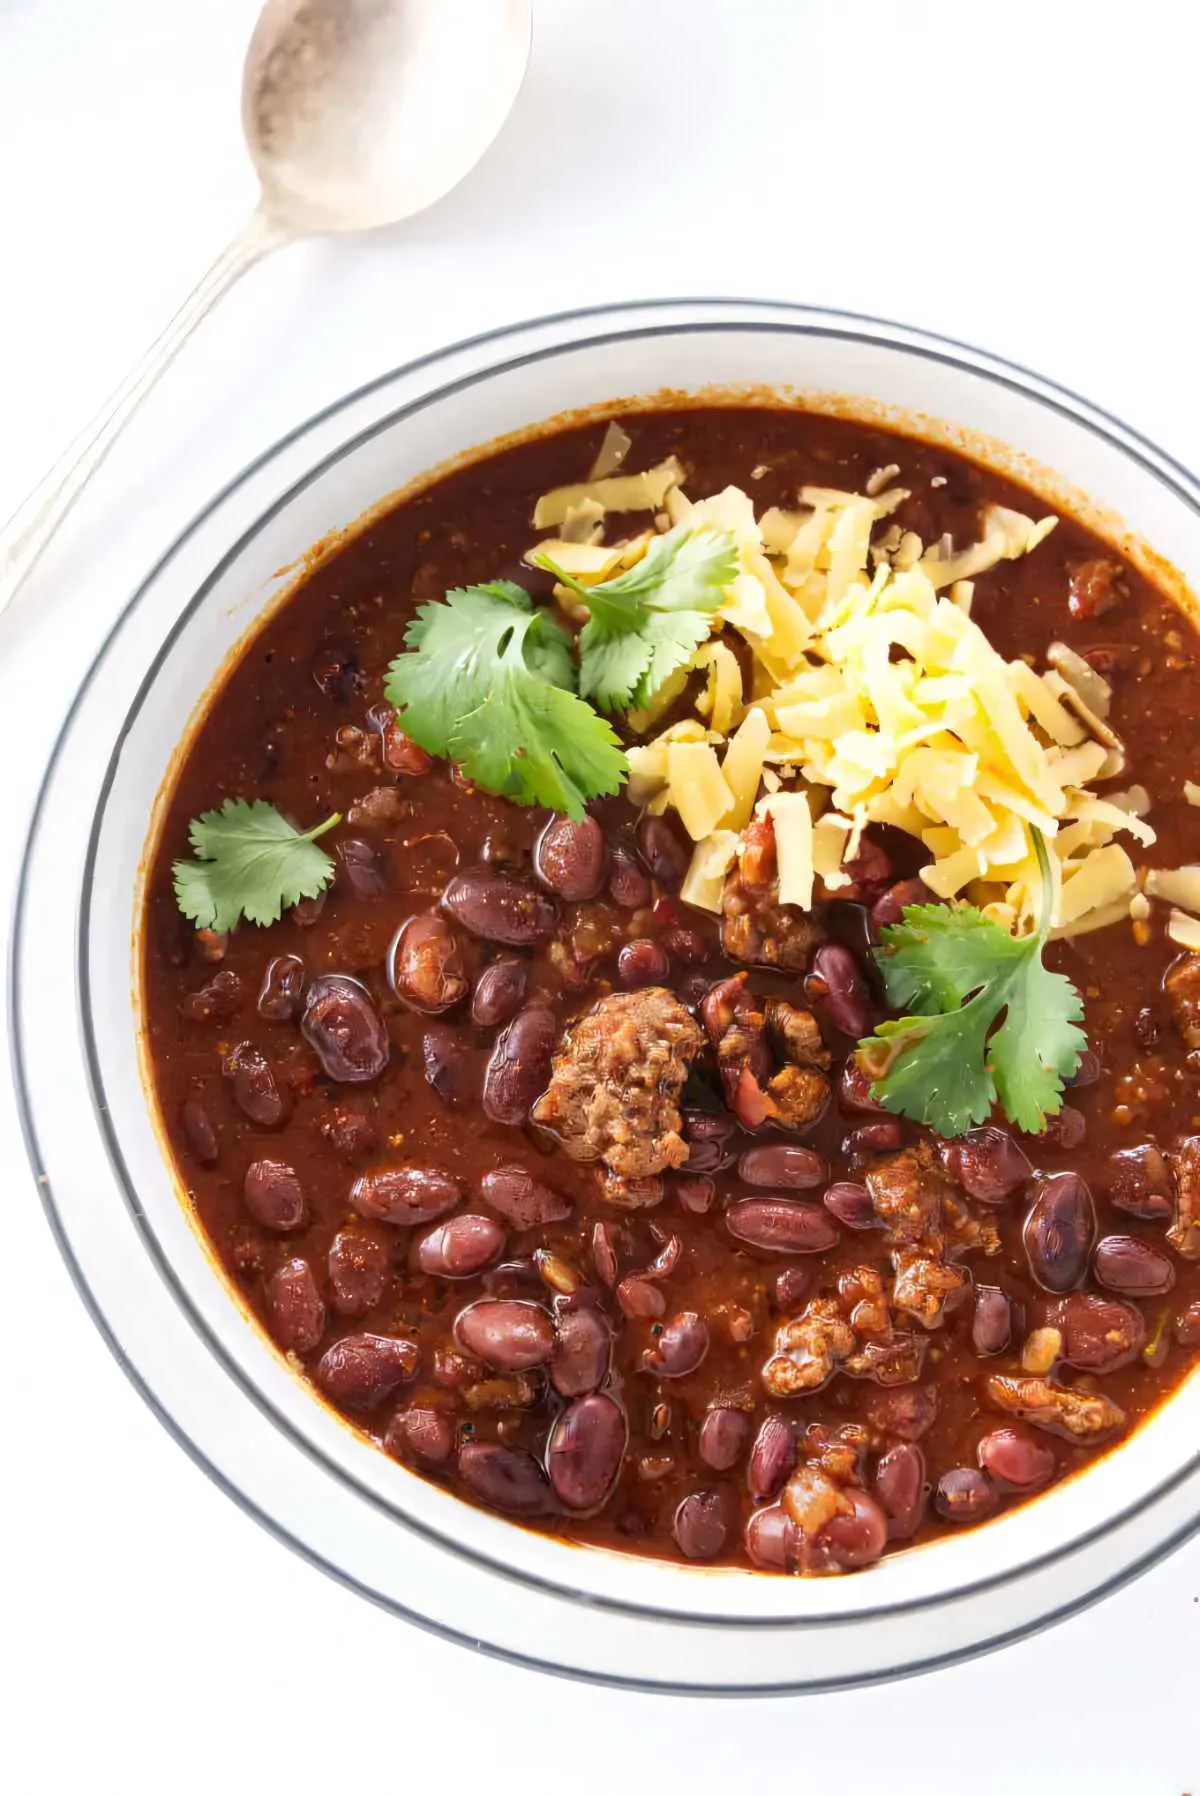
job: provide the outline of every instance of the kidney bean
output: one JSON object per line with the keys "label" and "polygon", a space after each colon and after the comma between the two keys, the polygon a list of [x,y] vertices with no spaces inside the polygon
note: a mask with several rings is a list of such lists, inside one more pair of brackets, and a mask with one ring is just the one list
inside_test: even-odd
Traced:
{"label": "kidney bean", "polygon": [[258,1013],[265,1019],[277,1021],[293,1020],[299,1013],[305,981],[305,963],[296,955],[286,954],[271,958],[266,968],[257,1001]]}
{"label": "kidney bean", "polygon": [[870,909],[870,921],[876,931],[900,922],[905,907],[936,902],[933,894],[920,878],[911,878],[895,882],[875,900]]}
{"label": "kidney bean", "polygon": [[536,1460],[525,1450],[494,1443],[469,1441],[460,1446],[458,1460],[458,1470],[463,1483],[471,1493],[491,1506],[507,1514],[525,1517],[546,1513],[553,1508],[553,1499],[549,1484]]}
{"label": "kidney bean", "polygon": [[796,1463],[796,1447],[792,1428],[783,1416],[773,1413],[766,1416],[758,1429],[749,1457],[747,1479],[750,1495],[756,1503],[771,1500],[778,1496]]}
{"label": "kidney bean", "polygon": [[1023,1229],[1023,1240],[1031,1274],[1046,1289],[1059,1294],[1079,1285],[1085,1275],[1095,1233],[1095,1210],[1087,1185],[1073,1172],[1040,1175],[1034,1182],[1033,1197]]}
{"label": "kidney bean", "polygon": [[672,1191],[683,1209],[694,1214],[703,1214],[709,1211],[715,1199],[716,1189],[714,1180],[706,1175],[676,1175],[670,1182]]}
{"label": "kidney bean", "polygon": [[379,1132],[369,1117],[345,1110],[339,1110],[321,1120],[320,1132],[343,1164],[354,1165],[369,1159],[379,1148]]}
{"label": "kidney bean", "polygon": [[229,1084],[231,1094],[236,1105],[248,1119],[260,1127],[277,1128],[287,1120],[289,1106],[268,1057],[248,1041],[238,1044],[227,1053],[222,1064],[222,1071]]}
{"label": "kidney bean", "polygon": [[381,858],[370,844],[360,838],[347,838],[338,843],[335,851],[343,866],[345,879],[358,900],[374,901],[383,897],[389,890],[389,880]]}
{"label": "kidney bean", "polygon": [[667,930],[664,940],[667,948],[683,965],[702,966],[716,951],[717,945],[715,937],[699,926],[678,924]]}
{"label": "kidney bean", "polygon": [[622,909],[633,911],[648,908],[652,897],[651,883],[635,852],[628,846],[621,844],[611,850],[608,883],[609,897]]}
{"label": "kidney bean", "polygon": [[817,1268],[811,1264],[794,1264],[783,1268],[776,1275],[774,1283],[774,1297],[777,1307],[785,1311],[797,1309],[809,1294],[817,1278]]}
{"label": "kidney bean", "polygon": [[286,1232],[300,1227],[304,1221],[306,1208],[302,1186],[293,1168],[284,1162],[262,1157],[251,1162],[244,1175],[243,1192],[245,1204],[252,1217],[263,1226],[277,1232]]}
{"label": "kidney bean", "polygon": [[428,1407],[414,1406],[397,1412],[389,1425],[385,1438],[385,1446],[390,1453],[401,1459],[415,1459],[428,1465],[443,1465],[453,1457],[455,1442],[455,1428],[452,1418],[444,1411]]}
{"label": "kidney bean", "polygon": [[1143,1297],[1163,1294],[1173,1287],[1175,1280],[1175,1268],[1170,1258],[1158,1249],[1136,1237],[1115,1234],[1104,1237],[1096,1246],[1093,1267],[1097,1281],[1108,1289],[1131,1297]]}
{"label": "kidney bean", "polygon": [[1150,1143],[1115,1151],[1109,1156],[1107,1166],[1106,1195],[1115,1206],[1146,1220],[1166,1220],[1172,1215],[1174,1202],[1171,1176],[1164,1157],[1158,1148]]}
{"label": "kidney bean", "polygon": [[737,1170],[739,1177],[747,1184],[774,1190],[816,1188],[828,1178],[827,1162],[815,1150],[802,1146],[787,1144],[752,1146],[739,1157]]}
{"label": "kidney bean", "polygon": [[870,998],[864,978],[854,957],[843,944],[830,942],[819,946],[814,955],[811,970],[805,982],[806,993],[814,1002],[823,1018],[842,1033],[857,1040],[871,1033],[872,1021]]}
{"label": "kidney bean", "polygon": [[376,1167],[360,1176],[352,1188],[349,1201],[356,1212],[367,1219],[399,1226],[417,1225],[438,1219],[462,1200],[463,1190],[457,1179],[441,1169],[417,1164],[404,1164]]}
{"label": "kidney bean", "polygon": [[601,1506],[618,1476],[628,1440],[628,1424],[622,1408],[609,1396],[597,1393],[577,1398],[560,1416],[551,1431],[547,1445],[546,1464],[551,1486],[565,1507],[574,1511],[592,1511]]}
{"label": "kidney bean", "polygon": [[1086,1119],[1082,1113],[1071,1106],[1064,1104],[1056,1115],[1048,1116],[1041,1131],[1025,1134],[1023,1138],[1036,1149],[1041,1148],[1061,1152],[1074,1151],[1083,1145],[1087,1132]]}
{"label": "kidney bean", "polygon": [[1082,1089],[1095,1085],[1099,1080],[1103,1069],[1098,1055],[1092,1048],[1085,1048],[1082,1052],[1075,1072],[1066,1082],[1072,1089]]}
{"label": "kidney bean", "polygon": [[940,1478],[935,1495],[935,1507],[945,1519],[954,1523],[967,1523],[977,1521],[990,1513],[995,1506],[996,1493],[985,1473],[973,1467],[964,1467],[950,1469]]}
{"label": "kidney bean", "polygon": [[481,865],[454,876],[446,887],[440,901],[450,916],[471,934],[479,938],[509,946],[529,946],[550,938],[558,922],[558,905],[534,885],[493,865]]}
{"label": "kidney bean", "polygon": [[186,995],[179,1005],[180,1012],[187,1020],[203,1023],[221,1023],[230,1021],[240,1011],[242,1000],[242,984],[237,974],[223,967],[214,977],[197,990]]}
{"label": "kidney bean", "polygon": [[301,898],[288,911],[289,918],[298,928],[311,928],[319,919],[327,903],[328,891],[323,891],[311,898]]}
{"label": "kidney bean", "polygon": [[276,1269],[265,1282],[264,1293],[269,1326],[278,1344],[286,1351],[301,1353],[311,1351],[321,1339],[326,1326],[326,1310],[309,1263],[301,1258],[293,1258]]}
{"label": "kidney bean", "polygon": [[691,859],[690,849],[666,816],[644,815],[638,824],[636,834],[638,851],[653,878],[664,892],[675,893],[680,889]]}
{"label": "kidney bean", "polygon": [[331,1298],[334,1308],[342,1315],[355,1316],[364,1314],[381,1301],[388,1279],[388,1255],[385,1245],[373,1236],[351,1228],[339,1230],[331,1243],[328,1256],[328,1268]]}
{"label": "kidney bean", "polygon": [[1078,1369],[1102,1373],[1112,1371],[1135,1360],[1146,1342],[1145,1320],[1137,1309],[1119,1299],[1088,1292],[1074,1292],[1053,1307],[1050,1322],[1061,1331],[1063,1339],[1062,1357],[1065,1363]]}
{"label": "kidney bean", "polygon": [[885,1118],[865,1124],[850,1132],[844,1139],[842,1145],[843,1155],[860,1161],[870,1155],[898,1151],[904,1145],[904,1127],[897,1118]]}
{"label": "kidney bean", "polygon": [[409,917],[399,928],[388,951],[387,972],[389,983],[397,996],[412,1008],[427,1014],[439,1014],[455,1006],[465,998],[469,989],[460,941],[446,919],[433,912]]}
{"label": "kidney bean", "polygon": [[972,1342],[976,1352],[982,1355],[995,1355],[1003,1352],[1009,1347],[1012,1336],[1012,1309],[1010,1300],[1005,1292],[996,1286],[980,1285],[975,1290],[972,1324]]}
{"label": "kidney bean", "polygon": [[1200,1299],[1192,1302],[1175,1320],[1175,1333],[1179,1344],[1187,1348],[1200,1347]]}
{"label": "kidney bean", "polygon": [[870,1096],[871,1077],[860,1065],[855,1054],[850,1054],[844,1062],[838,1085],[838,1101],[841,1109],[852,1113],[882,1115],[885,1108]]}
{"label": "kidney bean", "polygon": [[190,1156],[201,1166],[210,1167],[217,1164],[219,1157],[219,1141],[207,1107],[202,1098],[192,1092],[184,1101],[181,1111],[181,1125]]}
{"label": "kidney bean", "polygon": [[730,1233],[737,1239],[765,1251],[788,1253],[810,1253],[827,1251],[839,1241],[838,1230],[826,1212],[815,1205],[783,1199],[749,1198],[733,1204],[726,1213],[725,1220]]}
{"label": "kidney bean", "polygon": [[751,1417],[742,1411],[721,1405],[710,1407],[700,1428],[698,1439],[698,1453],[704,1463],[716,1470],[728,1470],[741,1458],[748,1445],[752,1429]]}
{"label": "kidney bean", "polygon": [[919,1447],[910,1442],[902,1442],[888,1451],[880,1458],[875,1474],[875,1495],[887,1518],[888,1537],[894,1539],[909,1539],[917,1531],[923,1517],[926,1500],[924,1457]]}
{"label": "kidney bean", "polygon": [[485,1201],[516,1229],[526,1229],[564,1220],[571,1212],[571,1204],[567,1198],[538,1180],[524,1167],[513,1163],[484,1174],[481,1184],[481,1193]]}
{"label": "kidney bean", "polygon": [[822,1200],[828,1210],[843,1225],[859,1231],[878,1227],[878,1218],[869,1194],[863,1186],[847,1181],[837,1181],[826,1188]]}
{"label": "kidney bean", "polygon": [[672,1523],[672,1532],[681,1551],[690,1561],[705,1561],[713,1559],[724,1549],[729,1534],[733,1507],[725,1490],[702,1490],[688,1494],[676,1508]]}
{"label": "kidney bean", "polygon": [[433,757],[400,729],[394,708],[385,702],[371,708],[367,713],[367,720],[380,735],[382,765],[388,771],[410,777],[419,777],[429,772],[433,765]]}
{"label": "kidney bean", "polygon": [[660,1378],[675,1378],[688,1376],[698,1368],[708,1353],[711,1336],[707,1323],[697,1313],[688,1311],[677,1314],[663,1329],[652,1348],[643,1355],[642,1368]]}
{"label": "kidney bean", "polygon": [[311,980],[306,992],[300,1030],[317,1056],[327,1076],[339,1082],[360,1083],[378,1078],[389,1060],[388,1033],[367,991],[358,981],[342,975],[326,974]]}
{"label": "kidney bean", "polygon": [[491,1121],[519,1127],[528,1120],[530,1110],[549,1082],[552,1058],[559,1032],[558,1022],[553,1012],[539,1006],[530,1006],[519,1013],[497,1038],[484,1076],[483,1109]]}
{"label": "kidney bean", "polygon": [[413,1262],[420,1271],[431,1276],[447,1278],[463,1278],[476,1276],[499,1259],[506,1244],[505,1232],[499,1224],[489,1217],[467,1213],[460,1213],[439,1224],[415,1244],[412,1255]]}
{"label": "kidney bean", "polygon": [[618,1305],[624,1315],[631,1319],[656,1320],[665,1314],[666,1300],[662,1291],[642,1274],[629,1274],[616,1285],[615,1294]]}
{"label": "kidney bean", "polygon": [[796,1570],[799,1548],[799,1530],[778,1502],[753,1512],[746,1522],[743,1537],[745,1551],[752,1564],[761,1571],[790,1572]]}
{"label": "kidney bean", "polygon": [[422,1062],[426,1081],[444,1103],[453,1108],[464,1107],[475,1095],[477,1067],[464,1031],[454,1025],[438,1022],[427,1027],[422,1036]]}
{"label": "kidney bean", "polygon": [[533,851],[533,867],[536,877],[548,890],[567,901],[581,902],[596,898],[603,887],[607,870],[607,851],[603,831],[594,817],[586,816],[577,822],[562,816],[555,816],[547,823],[539,835]]}
{"label": "kidney bean", "polygon": [[611,1223],[600,1221],[594,1224],[591,1232],[590,1249],[593,1263],[602,1282],[611,1288],[617,1280],[618,1267],[615,1226]]}
{"label": "kidney bean", "polygon": [[485,1363],[503,1372],[526,1370],[545,1364],[551,1357],[555,1344],[555,1333],[551,1317],[543,1307],[533,1302],[509,1299],[481,1299],[460,1311],[454,1325],[454,1337],[460,1347]]}
{"label": "kidney bean", "polygon": [[731,1164],[733,1156],[729,1144],[736,1127],[734,1120],[726,1114],[700,1111],[685,1111],[682,1120],[682,1132],[689,1145],[688,1172],[715,1172]]}
{"label": "kidney bean", "polygon": [[642,937],[629,942],[620,950],[617,960],[617,981],[626,989],[665,984],[670,974],[670,958],[665,948],[653,939]]}
{"label": "kidney bean", "polygon": [[414,1378],[419,1362],[418,1348],[412,1340],[372,1333],[346,1335],[327,1349],[316,1368],[315,1380],[326,1395],[339,1404],[358,1409],[368,1409],[376,1406],[402,1383]]}
{"label": "kidney bean", "polygon": [[586,1395],[598,1389],[608,1372],[612,1343],[612,1330],[603,1312],[590,1306],[568,1309],[559,1308],[556,1317],[557,1339],[549,1365],[549,1382],[559,1394],[568,1398]]}
{"label": "kidney bean", "polygon": [[997,1428],[983,1437],[977,1446],[977,1458],[983,1471],[1005,1484],[1017,1489],[1029,1489],[1046,1481],[1055,1471],[1055,1455],[1050,1447],[1011,1428]]}
{"label": "kidney bean", "polygon": [[918,1385],[908,1385],[903,1387],[868,1388],[865,1394],[864,1407],[868,1419],[876,1428],[910,1442],[920,1439],[928,1432],[936,1418],[938,1403],[935,1388]]}
{"label": "kidney bean", "polygon": [[1027,1156],[1008,1132],[992,1124],[970,1130],[958,1139],[941,1143],[941,1156],[946,1169],[972,1198],[989,1205],[1000,1205],[1031,1177],[1032,1169]]}
{"label": "kidney bean", "polygon": [[512,957],[503,957],[486,966],[479,974],[472,999],[471,1012],[472,1021],[478,1026],[488,1028],[500,1026],[510,1021],[524,1003],[528,982],[528,968],[525,962]]}
{"label": "kidney bean", "polygon": [[888,1537],[888,1521],[879,1505],[864,1492],[851,1488],[844,1493],[852,1506],[852,1514],[835,1514],[821,1528],[819,1537],[833,1563],[849,1571],[872,1563],[880,1557]]}

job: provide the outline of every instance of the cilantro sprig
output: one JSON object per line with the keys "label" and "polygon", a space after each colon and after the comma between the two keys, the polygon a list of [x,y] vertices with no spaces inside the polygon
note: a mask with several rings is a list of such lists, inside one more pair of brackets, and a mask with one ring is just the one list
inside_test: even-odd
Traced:
{"label": "cilantro sprig", "polygon": [[589,798],[617,792],[627,772],[627,760],[609,723],[575,693],[575,670],[570,638],[544,609],[535,610],[528,594],[512,582],[502,581],[448,591],[444,602],[422,605],[405,633],[407,650],[390,663],[384,688],[405,733],[432,754],[450,756],[474,784],[523,805],[541,804],[579,820]]}
{"label": "cilantro sprig", "polygon": [[581,596],[590,615],[579,636],[580,692],[610,712],[644,707],[673,672],[682,667],[710,633],[712,618],[738,569],[737,545],[731,532],[677,526],[652,540],[640,562],[610,580],[589,586],[564,571],[547,555],[536,553],[529,559]]}
{"label": "cilantro sprig", "polygon": [[199,927],[227,934],[242,918],[261,927],[278,922],[284,908],[321,893],[333,877],[334,863],[315,841],[342,820],[337,812],[304,833],[295,829],[274,806],[264,801],[230,798],[217,810],[205,812],[189,824],[189,838],[196,858],[173,862],[174,890],[179,909]]}
{"label": "cilantro sprig", "polygon": [[884,930],[875,956],[890,1006],[909,1013],[883,1024],[858,1047],[868,1070],[885,1063],[871,1087],[871,1095],[888,1110],[925,1124],[950,1138],[985,1120],[998,1097],[1007,1118],[1023,1131],[1037,1133],[1061,1108],[1064,1082],[1076,1071],[1087,1039],[1080,1027],[1084,1003],[1069,979],[1044,967],[1041,954],[1049,935],[1052,895],[1048,854],[1042,836],[1035,828],[1032,834],[1042,880],[1041,911],[1036,931],[1016,938],[972,905],[906,907],[901,922]]}

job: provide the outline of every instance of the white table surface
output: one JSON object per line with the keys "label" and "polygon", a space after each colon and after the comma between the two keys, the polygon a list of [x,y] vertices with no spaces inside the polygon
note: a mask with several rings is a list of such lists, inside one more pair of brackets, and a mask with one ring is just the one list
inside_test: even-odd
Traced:
{"label": "white table surface", "polygon": [[[204,329],[122,445],[40,572],[26,639],[0,670],[6,785],[0,864],[6,886],[52,727],[110,618],[148,565],[219,484],[299,419],[385,367],[486,326],[588,301],[693,292],[815,300],[924,324],[1028,363],[1110,407],[1194,467],[1200,460],[1196,343],[1197,13],[1179,0],[907,0],[538,0],[534,62],[516,112],[486,164],[429,215],[371,240],[296,247],[255,272]],[[0,1189],[5,1215],[3,1407],[0,1786],[22,1796],[45,1791],[324,1791],[354,1787],[524,1789],[708,1791],[773,1787],[908,1792],[1181,1792],[1200,1785],[1195,1672],[1200,1641],[1200,1539],[1102,1606],[1005,1652],[919,1680],[834,1697],[730,1703],[626,1695],[539,1678],[407,1630],[293,1557],[223,1497],[168,1439],[100,1344],[59,1261],[35,1199],[6,1087],[0,1097]],[[254,201],[236,124],[240,59],[257,0],[0,0],[0,517],[6,514],[120,377]]]}

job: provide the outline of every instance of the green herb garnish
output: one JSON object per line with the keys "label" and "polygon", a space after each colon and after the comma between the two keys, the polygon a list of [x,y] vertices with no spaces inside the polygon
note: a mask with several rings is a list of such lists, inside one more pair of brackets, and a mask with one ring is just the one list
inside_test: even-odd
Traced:
{"label": "green herb garnish", "polygon": [[693,530],[682,524],[653,539],[641,560],[617,577],[589,586],[561,570],[548,556],[535,554],[529,558],[585,600],[590,616],[579,637],[580,692],[611,712],[644,707],[673,672],[682,667],[711,631],[712,618],[739,566],[735,539],[729,531]]}
{"label": "green herb garnish", "polygon": [[189,824],[189,840],[197,858],[173,863],[174,892],[181,912],[199,927],[227,934],[242,918],[261,927],[278,922],[284,908],[321,893],[333,878],[334,864],[315,840],[340,821],[340,814],[333,814],[307,832],[298,832],[270,803],[230,798],[217,810],[206,812]]}
{"label": "green herb garnish", "polygon": [[1042,835],[1034,828],[1032,834],[1042,880],[1041,910],[1037,930],[1016,938],[972,905],[906,907],[901,922],[883,930],[875,955],[890,1006],[910,1013],[884,1023],[858,1047],[869,1071],[886,1057],[886,1069],[875,1078],[870,1094],[888,1110],[927,1125],[948,1138],[986,1120],[997,1097],[1010,1121],[1023,1131],[1036,1134],[1061,1107],[1064,1083],[1077,1069],[1087,1038],[1078,1025],[1084,1013],[1080,994],[1065,976],[1045,969],[1041,952],[1048,938],[1052,900],[1049,860]]}
{"label": "green herb garnish", "polygon": [[610,724],[576,694],[571,641],[546,610],[534,610],[528,594],[516,584],[504,581],[448,591],[444,602],[422,605],[405,633],[407,650],[390,663],[384,688],[405,733],[429,752],[459,762],[467,778],[489,791],[526,805],[541,804],[579,820],[588,799],[618,791],[628,764]]}

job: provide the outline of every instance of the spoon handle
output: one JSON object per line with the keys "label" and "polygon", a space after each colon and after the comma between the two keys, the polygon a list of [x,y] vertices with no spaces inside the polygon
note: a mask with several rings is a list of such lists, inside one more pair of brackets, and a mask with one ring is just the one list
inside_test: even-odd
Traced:
{"label": "spoon handle", "polygon": [[11,606],[17,592],[70,509],[108,453],[130,418],[204,317],[239,278],[267,253],[289,241],[289,233],[258,209],[212,265],[121,386],[72,443],[0,531],[0,614],[8,613],[4,624],[12,624]]}

